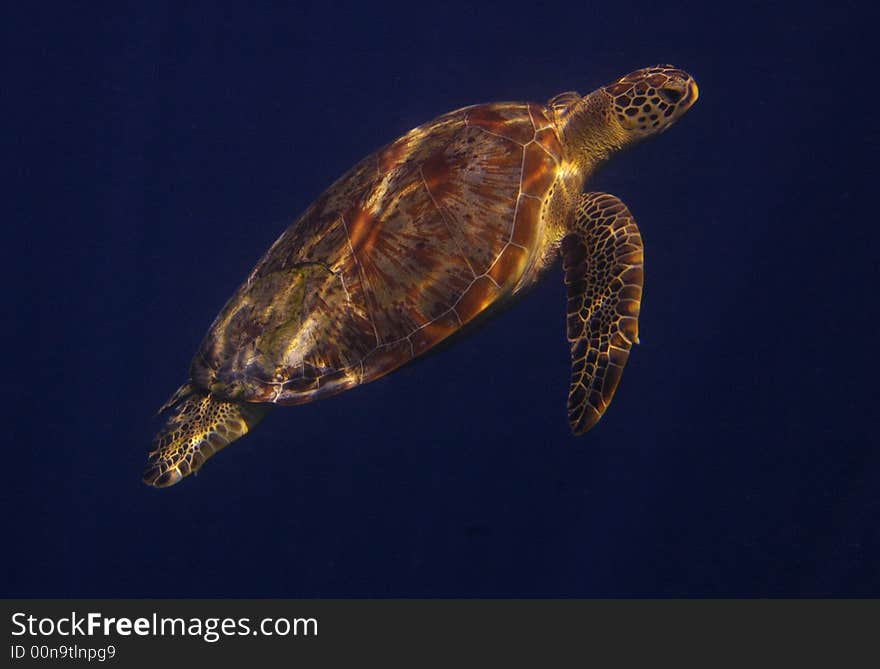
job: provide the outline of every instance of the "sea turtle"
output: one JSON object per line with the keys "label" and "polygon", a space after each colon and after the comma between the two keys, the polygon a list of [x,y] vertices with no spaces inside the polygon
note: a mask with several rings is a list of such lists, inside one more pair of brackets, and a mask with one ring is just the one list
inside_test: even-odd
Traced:
{"label": "sea turtle", "polygon": [[326,190],[271,246],[216,318],[193,359],[188,380],[159,411],[173,410],[154,442],[143,482],[158,487],[170,486],[201,467],[206,459],[253,428],[274,405],[296,405],[327,397],[381,377],[426,352],[483,314],[534,284],[561,252],[567,296],[567,335],[573,359],[567,410],[573,433],[582,434],[598,421],[612,399],[637,331],[643,276],[643,251],[639,231],[627,207],[613,195],[582,191],[586,181],[613,153],[667,129],[695,103],[699,92],[691,75],[665,64],[637,70],[587,95],[566,91],[545,104],[504,102],[472,106],[453,111],[416,128],[361,161]]}

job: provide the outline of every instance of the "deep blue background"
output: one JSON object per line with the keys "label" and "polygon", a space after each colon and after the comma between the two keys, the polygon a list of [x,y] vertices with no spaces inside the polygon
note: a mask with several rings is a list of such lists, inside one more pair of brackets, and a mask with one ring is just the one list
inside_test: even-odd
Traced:
{"label": "deep blue background", "polygon": [[[0,594],[10,596],[772,596],[880,595],[880,459],[876,423],[876,200],[877,119],[866,18],[854,2],[823,8],[800,3],[693,5],[615,2],[469,5],[412,3],[398,10],[367,2],[354,9],[325,2],[268,10],[153,2],[130,10],[61,3],[3,19],[4,219],[4,466]],[[570,437],[564,410],[568,379],[561,276],[558,270],[522,302],[455,346],[364,388],[312,405],[280,411],[182,485],[158,492],[139,483],[159,406],[184,379],[190,357],[215,314],[269,244],[333,180],[359,158],[439,113],[474,102],[513,99],[543,100],[566,89],[590,90],[631,70],[664,61],[691,71],[701,86],[701,100],[671,132],[610,162],[593,187],[620,195],[639,220],[648,255],[641,335],[609,414],[586,438]]]}

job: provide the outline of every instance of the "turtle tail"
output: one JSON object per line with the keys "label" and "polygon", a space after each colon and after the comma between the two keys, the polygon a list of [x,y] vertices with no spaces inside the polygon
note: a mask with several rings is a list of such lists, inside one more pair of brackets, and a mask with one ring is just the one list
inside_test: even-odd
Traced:
{"label": "turtle tail", "polygon": [[232,401],[218,397],[187,383],[179,389],[159,411],[173,410],[162,429],[153,440],[153,449],[149,454],[149,464],[143,475],[143,483],[159,488],[171,486],[200,468],[208,458],[242,436],[259,423],[269,410],[271,405]]}

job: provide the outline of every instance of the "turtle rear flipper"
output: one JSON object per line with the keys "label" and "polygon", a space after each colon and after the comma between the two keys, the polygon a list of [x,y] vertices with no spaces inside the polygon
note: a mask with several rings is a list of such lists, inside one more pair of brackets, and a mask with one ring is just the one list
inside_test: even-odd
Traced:
{"label": "turtle rear flipper", "polygon": [[230,401],[196,388],[191,384],[184,384],[161,410],[169,409],[173,411],[163,428],[154,439],[148,467],[143,474],[143,482],[154,487],[165,487],[173,485],[186,476],[197,471],[207,459],[245,434],[257,424],[269,410],[270,405]]}

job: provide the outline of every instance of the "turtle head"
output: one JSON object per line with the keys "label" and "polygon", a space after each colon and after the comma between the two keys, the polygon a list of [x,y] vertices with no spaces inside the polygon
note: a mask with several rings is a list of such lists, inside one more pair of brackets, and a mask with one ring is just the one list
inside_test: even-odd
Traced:
{"label": "turtle head", "polygon": [[589,173],[619,150],[662,132],[676,122],[697,100],[699,90],[694,80],[688,73],[668,65],[659,65],[635,71],[585,96],[561,111],[558,116],[561,130],[569,149],[583,172]]}
{"label": "turtle head", "polygon": [[698,88],[695,81],[688,73],[668,65],[658,65],[635,71],[600,89],[608,98],[611,106],[612,122],[620,127],[625,144],[633,143],[665,131],[695,103],[698,97]]}

